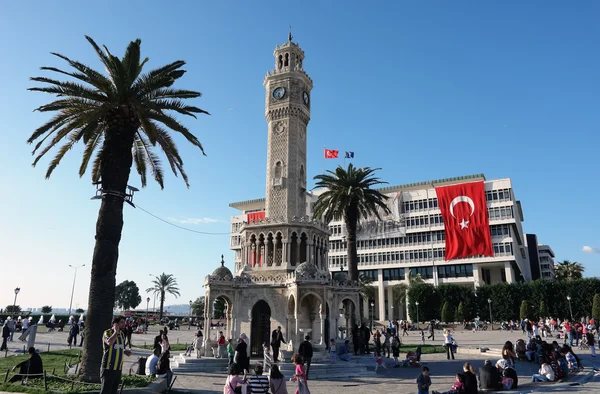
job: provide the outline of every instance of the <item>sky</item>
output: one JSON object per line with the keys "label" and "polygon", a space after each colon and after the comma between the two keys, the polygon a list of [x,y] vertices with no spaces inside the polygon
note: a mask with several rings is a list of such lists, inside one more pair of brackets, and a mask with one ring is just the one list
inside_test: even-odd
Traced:
{"label": "sky", "polygon": [[[355,165],[382,168],[377,175],[393,185],[480,173],[488,179],[510,177],[524,211],[524,230],[552,246],[558,259],[582,262],[587,276],[600,276],[600,210],[595,204],[600,191],[598,158],[600,107],[600,3],[596,1],[452,1],[345,2],[323,1],[181,1],[170,3],[108,0],[85,8],[81,2],[6,2],[0,15],[1,136],[0,151],[0,308],[13,303],[13,287],[21,287],[17,303],[24,307],[68,307],[74,271],[68,265],[79,266],[72,307],[86,307],[98,201],[90,200],[95,191],[89,173],[79,179],[78,172],[83,146],[73,148],[48,181],[43,177],[52,154],[33,168],[27,137],[51,116],[31,111],[53,99],[48,95],[27,91],[30,76],[54,76],[39,70],[40,66],[67,67],[49,52],[58,52],[104,71],[84,35],[108,46],[113,54],[122,55],[129,41],[140,38],[149,69],[180,59],[185,60],[187,73],[175,86],[204,93],[191,103],[212,114],[184,121],[205,146],[206,158],[177,135],[176,139],[192,186],[188,190],[182,180],[167,173],[164,191],[153,182],[136,194],[134,203],[159,218],[195,231],[226,234],[200,234],[170,226],[139,209],[126,206],[116,283],[133,279],[143,291],[150,285],[151,276],[164,272],[176,276],[181,290],[181,298],[167,297],[166,304],[184,304],[203,294],[203,279],[219,265],[222,253],[231,269],[233,254],[229,249],[229,217],[237,213],[227,203],[264,197],[267,129],[264,113],[264,75],[274,68],[273,49],[287,40],[288,25],[305,53],[304,69],[314,81],[308,137],[308,180],[323,170],[323,148],[355,151]],[[342,160],[327,160],[324,169],[334,169]],[[128,184],[140,187],[140,180],[133,171]]]}

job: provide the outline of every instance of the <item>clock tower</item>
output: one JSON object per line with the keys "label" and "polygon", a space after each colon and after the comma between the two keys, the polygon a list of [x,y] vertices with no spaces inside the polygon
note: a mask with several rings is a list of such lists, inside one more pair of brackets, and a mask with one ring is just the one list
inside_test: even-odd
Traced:
{"label": "clock tower", "polygon": [[291,32],[287,42],[274,48],[275,68],[265,76],[264,83],[266,90],[265,116],[268,123],[268,139],[266,181],[266,203],[265,212],[266,216],[275,220],[288,223],[294,218],[306,216],[306,172],[307,128],[310,118],[311,93],[313,82],[303,69],[304,52],[292,39]]}

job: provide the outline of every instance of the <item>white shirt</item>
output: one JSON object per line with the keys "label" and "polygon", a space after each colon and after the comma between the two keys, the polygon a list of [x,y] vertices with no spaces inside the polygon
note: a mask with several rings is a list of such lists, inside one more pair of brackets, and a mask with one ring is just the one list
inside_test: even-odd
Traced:
{"label": "white shirt", "polygon": [[452,334],[449,333],[444,335],[445,339],[445,344],[452,344]]}
{"label": "white shirt", "polygon": [[24,319],[22,323],[22,326],[24,330],[28,329],[29,325],[29,319]]}
{"label": "white shirt", "polygon": [[149,376],[156,373],[157,368],[158,358],[156,355],[152,354],[147,360],[145,366],[145,372],[146,376]]}
{"label": "white shirt", "polygon": [[554,381],[555,379],[555,374],[552,368],[549,364],[542,364],[542,365],[539,371],[540,374],[546,376],[550,381]]}

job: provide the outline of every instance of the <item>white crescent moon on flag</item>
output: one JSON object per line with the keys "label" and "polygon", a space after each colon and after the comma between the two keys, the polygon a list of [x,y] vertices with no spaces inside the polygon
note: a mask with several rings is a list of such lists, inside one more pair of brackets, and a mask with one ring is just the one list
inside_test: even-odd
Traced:
{"label": "white crescent moon on flag", "polygon": [[457,218],[454,214],[454,206],[458,204],[459,203],[467,203],[470,205],[471,209],[471,216],[473,215],[475,208],[474,202],[473,201],[470,197],[466,196],[459,196],[455,198],[454,198],[450,204],[450,211],[453,217]]}

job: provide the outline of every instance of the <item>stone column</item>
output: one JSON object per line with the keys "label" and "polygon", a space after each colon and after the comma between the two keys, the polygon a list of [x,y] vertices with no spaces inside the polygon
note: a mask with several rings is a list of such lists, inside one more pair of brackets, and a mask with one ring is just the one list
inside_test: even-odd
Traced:
{"label": "stone column", "polygon": [[378,320],[382,321],[385,320],[385,291],[383,283],[383,276],[382,269],[378,269],[378,283],[377,281],[378,289]]}
{"label": "stone column", "polygon": [[263,266],[267,267],[268,266],[268,262],[270,250],[268,238],[268,233],[267,236],[265,238],[265,246],[263,260]]}
{"label": "stone column", "polygon": [[393,321],[394,317],[395,311],[398,306],[394,304],[393,293],[393,286],[388,284],[387,290],[388,306],[388,319]]}
{"label": "stone column", "polygon": [[306,261],[309,262],[313,262],[313,255],[312,250],[313,252],[313,246],[312,241],[308,241],[307,239],[306,252]]}
{"label": "stone column", "polygon": [[287,265],[289,265],[288,253],[287,240],[282,239],[282,260],[281,264],[282,266]]}
{"label": "stone column", "polygon": [[324,344],[324,340],[325,322],[325,317],[322,315],[320,315],[320,344],[322,345]]}
{"label": "stone column", "polygon": [[481,276],[481,269],[480,265],[476,264],[473,264],[473,275],[474,287],[476,288],[480,286],[481,284],[482,279]]}
{"label": "stone column", "polygon": [[511,264],[512,263],[507,261],[507,262],[504,263],[504,265],[506,280],[507,283],[511,283],[515,282],[515,274]]}

